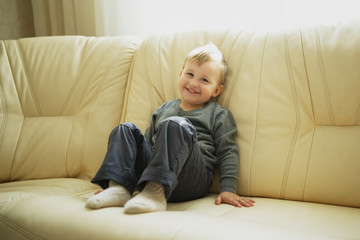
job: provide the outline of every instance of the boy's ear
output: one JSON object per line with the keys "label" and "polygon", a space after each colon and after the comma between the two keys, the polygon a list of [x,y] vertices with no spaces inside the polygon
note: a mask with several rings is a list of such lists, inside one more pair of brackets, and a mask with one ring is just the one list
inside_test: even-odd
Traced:
{"label": "boy's ear", "polygon": [[218,86],[217,86],[216,90],[213,92],[212,97],[214,97],[214,98],[218,96],[223,90],[224,89],[224,85],[220,85]]}

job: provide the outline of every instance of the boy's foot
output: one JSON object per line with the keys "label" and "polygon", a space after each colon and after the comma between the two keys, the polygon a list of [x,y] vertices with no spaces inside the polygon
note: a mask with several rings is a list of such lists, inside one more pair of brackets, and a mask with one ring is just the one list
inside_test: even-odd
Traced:
{"label": "boy's foot", "polygon": [[166,209],[166,200],[164,192],[164,188],[161,184],[153,182],[148,182],[142,192],[141,192],[132,199],[128,201],[125,205],[125,213],[131,214],[140,213],[159,211],[165,211]]}
{"label": "boy's foot", "polygon": [[123,207],[127,201],[131,198],[131,196],[129,192],[126,188],[119,184],[111,180],[109,182],[109,188],[108,188],[93,196],[89,198],[86,202],[86,207],[89,208],[96,209],[106,207]]}

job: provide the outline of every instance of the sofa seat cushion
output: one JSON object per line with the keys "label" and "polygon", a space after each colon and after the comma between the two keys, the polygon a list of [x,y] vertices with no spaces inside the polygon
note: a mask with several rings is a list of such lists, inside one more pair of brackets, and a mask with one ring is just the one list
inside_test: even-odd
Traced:
{"label": "sofa seat cushion", "polygon": [[20,239],[141,239],[202,239],[269,239],[269,236],[279,239],[356,239],[360,234],[358,226],[360,219],[360,209],[354,208],[275,199],[256,198],[256,208],[236,208],[229,205],[216,206],[214,202],[217,195],[211,194],[198,200],[181,203],[168,203],[168,211],[136,215],[127,215],[123,213],[123,208],[107,208],[96,210],[85,209],[85,200],[100,188],[85,180],[69,178],[60,178],[62,179],[32,180],[5,183],[0,185],[0,231],[3,239],[12,239],[16,236]]}

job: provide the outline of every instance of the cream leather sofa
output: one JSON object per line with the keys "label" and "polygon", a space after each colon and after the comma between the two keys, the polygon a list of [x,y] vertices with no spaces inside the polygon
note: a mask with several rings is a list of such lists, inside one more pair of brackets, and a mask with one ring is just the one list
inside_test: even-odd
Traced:
{"label": "cream leather sofa", "polygon": [[[0,238],[5,240],[18,239],[178,239],[360,239],[360,22],[355,21],[337,25],[308,26],[278,31],[227,30],[190,32],[156,35],[143,39],[131,37],[84,37],[76,36],[32,38],[0,42]],[[120,122],[132,121],[145,130],[155,109],[165,101],[179,97],[176,84],[185,55],[192,49],[209,41],[214,42],[223,51],[230,69],[223,92],[217,101],[231,110],[237,122],[238,132],[236,139],[240,150],[240,169],[238,194],[252,197],[257,202],[253,208],[236,208],[229,205],[216,206],[214,202],[218,188],[218,175],[216,175],[210,193],[202,199],[183,203],[169,204],[167,211],[136,215],[125,215],[122,208],[91,210],[85,208],[85,200],[100,188],[89,182],[103,160],[110,131]]]}

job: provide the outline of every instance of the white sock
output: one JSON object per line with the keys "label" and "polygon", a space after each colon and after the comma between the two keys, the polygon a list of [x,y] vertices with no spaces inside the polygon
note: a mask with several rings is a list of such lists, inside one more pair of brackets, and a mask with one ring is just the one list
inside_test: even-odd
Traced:
{"label": "white sock", "polygon": [[108,188],[101,192],[89,198],[86,202],[86,207],[90,208],[95,209],[106,207],[123,207],[127,201],[131,198],[131,196],[129,192],[126,188],[119,184],[111,180],[109,182],[109,188]]}
{"label": "white sock", "polygon": [[164,192],[164,188],[161,184],[153,182],[148,182],[142,192],[141,192],[125,204],[125,212],[130,214],[139,213],[151,212],[158,211],[165,211],[166,209],[166,200]]}

